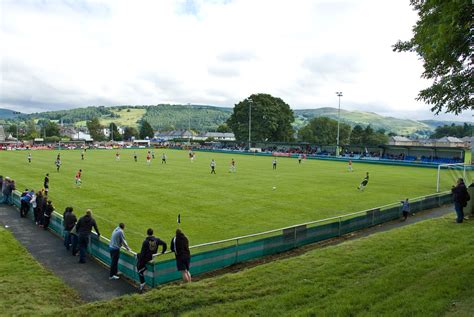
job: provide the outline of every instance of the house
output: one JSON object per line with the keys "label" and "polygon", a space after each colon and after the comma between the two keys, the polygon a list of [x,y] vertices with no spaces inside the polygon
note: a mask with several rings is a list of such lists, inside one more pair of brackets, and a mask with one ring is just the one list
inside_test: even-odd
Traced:
{"label": "house", "polygon": [[216,141],[235,141],[235,137],[234,133],[230,133],[212,132],[206,132],[200,134],[193,139],[196,140],[205,140],[212,139]]}
{"label": "house", "polygon": [[416,140],[412,140],[406,137],[400,136],[391,136],[388,141],[388,145],[415,145],[412,143],[416,142]]}
{"label": "house", "polygon": [[5,142],[6,138],[6,137],[3,126],[0,126],[0,142]]}
{"label": "house", "polygon": [[444,137],[436,140],[436,146],[439,147],[463,147],[465,146],[464,141],[460,140],[459,138],[453,137]]}

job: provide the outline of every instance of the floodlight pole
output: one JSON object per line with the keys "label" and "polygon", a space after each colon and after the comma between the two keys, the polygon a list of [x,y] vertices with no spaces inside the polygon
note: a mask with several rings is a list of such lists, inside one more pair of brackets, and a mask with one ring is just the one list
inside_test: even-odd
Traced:
{"label": "floodlight pole", "polygon": [[249,132],[248,141],[249,151],[250,153],[251,145],[251,117],[252,105],[253,101],[252,99],[248,99],[249,105]]}
{"label": "floodlight pole", "polygon": [[188,140],[189,146],[191,143],[190,144],[191,137],[190,123],[191,119],[191,105],[192,104],[188,103],[188,130],[190,134]]}
{"label": "floodlight pole", "polygon": [[341,92],[336,92],[336,96],[337,95],[339,100],[338,105],[338,117],[337,132],[336,149],[336,156],[339,156],[339,151],[340,133],[340,106],[341,98],[343,95],[343,93]]}

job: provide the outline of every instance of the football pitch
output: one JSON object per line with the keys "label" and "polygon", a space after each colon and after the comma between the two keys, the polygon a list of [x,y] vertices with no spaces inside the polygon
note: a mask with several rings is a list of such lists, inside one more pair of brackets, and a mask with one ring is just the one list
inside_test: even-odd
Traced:
{"label": "football pitch", "polygon": [[[133,249],[138,250],[148,228],[154,228],[156,236],[169,243],[177,227],[177,215],[181,215],[180,227],[189,238],[191,245],[235,237],[363,210],[411,198],[434,193],[436,189],[436,169],[353,163],[354,172],[349,172],[347,162],[307,160],[300,164],[293,158],[278,158],[277,170],[272,170],[272,157],[202,152],[196,152],[196,158],[192,163],[186,150],[155,149],[155,159],[147,166],[145,149],[136,150],[138,162],[133,159],[134,150],[117,150],[121,155],[120,162],[115,159],[116,150],[88,150],[83,161],[78,150],[47,151],[32,151],[32,164],[27,161],[27,151],[0,151],[0,175],[9,176],[16,180],[18,191],[26,188],[41,189],[46,172],[50,175],[50,197],[58,213],[62,214],[65,206],[72,206],[77,216],[83,216],[87,207],[92,209],[102,235],[108,237],[120,221],[125,223],[126,238]],[[440,189],[448,190],[454,182],[455,175],[443,175]],[[357,189],[366,172],[370,172],[370,180],[364,192]],[[82,168],[82,184],[79,188],[75,184],[75,173]],[[62,159],[61,169],[57,173],[54,162],[59,151]],[[210,159],[216,160],[216,174],[210,174]],[[236,173],[229,172],[231,158],[236,160]],[[167,164],[161,164],[161,153],[167,154]]]}

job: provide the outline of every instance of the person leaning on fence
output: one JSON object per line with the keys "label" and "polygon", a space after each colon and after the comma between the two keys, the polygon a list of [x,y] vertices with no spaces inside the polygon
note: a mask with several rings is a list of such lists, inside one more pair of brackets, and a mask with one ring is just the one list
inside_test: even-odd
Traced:
{"label": "person leaning on fence", "polygon": [[140,293],[144,288],[146,283],[145,282],[144,274],[146,270],[146,264],[153,259],[153,255],[158,253],[158,248],[161,244],[162,248],[162,254],[166,252],[167,246],[165,242],[160,239],[153,236],[153,229],[149,228],[147,231],[147,238],[143,241],[140,253],[137,254],[137,269],[140,281],[140,289],[139,287]]}
{"label": "person leaning on fence", "polygon": [[467,206],[467,202],[471,199],[467,191],[467,189],[462,178],[458,178],[457,185],[452,187],[451,191],[453,195],[454,206],[456,213],[457,216],[456,221],[458,223],[462,223],[464,219],[464,217],[463,208]]}
{"label": "person leaning on fence", "polygon": [[171,241],[170,247],[171,251],[175,253],[176,263],[178,271],[180,271],[184,282],[191,282],[191,275],[189,271],[190,265],[191,256],[189,248],[189,242],[187,238],[181,230],[177,228],[176,235]]}
{"label": "person leaning on fence", "polygon": [[77,217],[76,216],[73,212],[73,208],[71,207],[66,207],[65,211],[63,215],[63,223],[64,241],[64,245],[69,252],[72,242],[72,240],[71,231],[74,227],[77,221]]}
{"label": "person leaning on fence", "polygon": [[46,230],[48,229],[50,222],[51,216],[54,210],[54,207],[51,200],[48,200],[44,209],[43,216],[43,229]]}
{"label": "person leaning on fence", "polygon": [[110,270],[109,279],[119,279],[118,272],[118,264],[120,253],[120,248],[123,246],[130,251],[130,249],[125,239],[124,230],[125,226],[124,223],[120,223],[118,227],[114,229],[110,240],[109,247],[110,254],[111,258],[111,263]]}
{"label": "person leaning on fence", "polygon": [[401,201],[402,207],[403,222],[404,221],[406,221],[408,217],[410,211],[410,207],[409,200],[407,197],[405,201]]}
{"label": "person leaning on fence", "polygon": [[89,209],[87,209],[86,213],[87,214],[80,218],[76,225],[76,229],[78,238],[79,252],[80,254],[79,263],[85,263],[86,252],[89,242],[89,240],[93,227],[99,237],[100,233],[97,226],[96,222],[92,216],[92,211]]}
{"label": "person leaning on fence", "polygon": [[30,208],[30,202],[34,193],[34,191],[31,191],[31,193],[28,189],[24,189],[26,190],[21,194],[20,201],[20,217],[25,218]]}

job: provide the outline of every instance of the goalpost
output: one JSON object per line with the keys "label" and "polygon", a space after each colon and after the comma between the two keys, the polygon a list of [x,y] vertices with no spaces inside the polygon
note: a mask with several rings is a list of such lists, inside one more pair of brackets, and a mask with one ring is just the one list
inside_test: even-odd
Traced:
{"label": "goalpost", "polygon": [[473,181],[473,177],[474,165],[462,163],[454,163],[452,164],[442,164],[438,165],[437,178],[437,187],[436,191],[440,193],[440,184],[443,178],[442,171],[445,170],[447,171],[447,176],[443,176],[449,178],[451,184],[455,185],[458,178],[463,178],[467,187]]}

